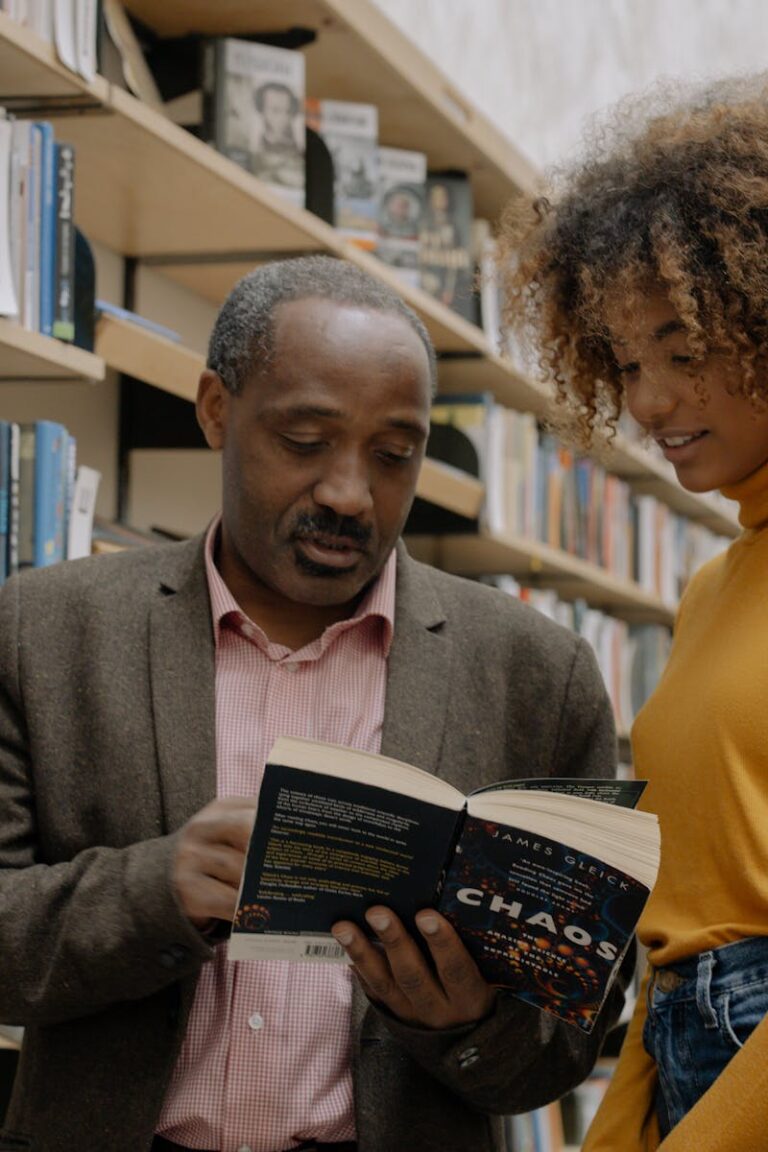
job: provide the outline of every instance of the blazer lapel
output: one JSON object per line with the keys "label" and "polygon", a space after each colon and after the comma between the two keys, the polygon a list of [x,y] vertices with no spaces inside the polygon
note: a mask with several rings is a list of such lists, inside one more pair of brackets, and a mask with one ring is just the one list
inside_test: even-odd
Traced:
{"label": "blazer lapel", "polygon": [[450,689],[452,654],[452,643],[444,634],[445,614],[429,575],[429,569],[413,562],[401,543],[398,547],[397,582],[394,637],[388,660],[387,690],[382,738],[382,753],[439,774],[439,759]]}
{"label": "blazer lapel", "polygon": [[214,642],[203,554],[203,539],[199,538],[178,553],[174,567],[163,574],[149,621],[150,673],[161,794],[163,799],[166,832],[173,832],[216,796],[215,697]]}

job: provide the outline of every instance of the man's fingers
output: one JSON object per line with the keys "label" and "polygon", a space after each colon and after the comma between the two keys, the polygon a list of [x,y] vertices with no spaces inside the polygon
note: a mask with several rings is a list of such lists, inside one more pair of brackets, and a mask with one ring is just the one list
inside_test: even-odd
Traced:
{"label": "man's fingers", "polygon": [[495,995],[493,990],[482,977],[473,959],[467,951],[454,928],[445,918],[431,910],[424,910],[416,915],[416,924],[428,946],[435,965],[440,982],[448,1000],[464,1003],[471,1012],[477,1011],[477,1019],[489,1011]]}

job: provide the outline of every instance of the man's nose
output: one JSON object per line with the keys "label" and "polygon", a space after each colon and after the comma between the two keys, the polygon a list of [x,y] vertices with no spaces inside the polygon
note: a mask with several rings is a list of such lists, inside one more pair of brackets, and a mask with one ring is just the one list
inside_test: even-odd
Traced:
{"label": "man's nose", "polygon": [[327,461],[327,466],[315,486],[313,494],[318,505],[330,508],[338,515],[356,517],[368,512],[372,508],[373,502],[369,469],[367,462],[356,454],[350,454]]}

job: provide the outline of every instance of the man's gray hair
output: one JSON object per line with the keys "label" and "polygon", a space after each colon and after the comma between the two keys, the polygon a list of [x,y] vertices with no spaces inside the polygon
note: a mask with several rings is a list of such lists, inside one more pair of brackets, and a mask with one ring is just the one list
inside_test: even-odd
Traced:
{"label": "man's gray hair", "polygon": [[394,291],[367,272],[344,260],[322,255],[274,261],[256,268],[237,283],[225,301],[217,318],[209,341],[207,367],[216,372],[230,392],[239,394],[249,376],[269,366],[274,354],[274,311],[280,304],[301,299],[318,298],[395,315],[405,320],[421,340],[427,355],[432,389],[434,393],[437,376],[435,350],[425,326],[416,314]]}

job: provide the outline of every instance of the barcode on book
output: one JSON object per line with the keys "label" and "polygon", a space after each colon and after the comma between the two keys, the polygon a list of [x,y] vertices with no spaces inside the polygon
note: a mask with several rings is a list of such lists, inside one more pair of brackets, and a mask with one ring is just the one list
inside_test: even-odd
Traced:
{"label": "barcode on book", "polygon": [[304,947],[303,956],[309,959],[321,959],[326,960],[343,958],[345,954],[344,949],[338,944],[334,942],[327,943],[306,943]]}

